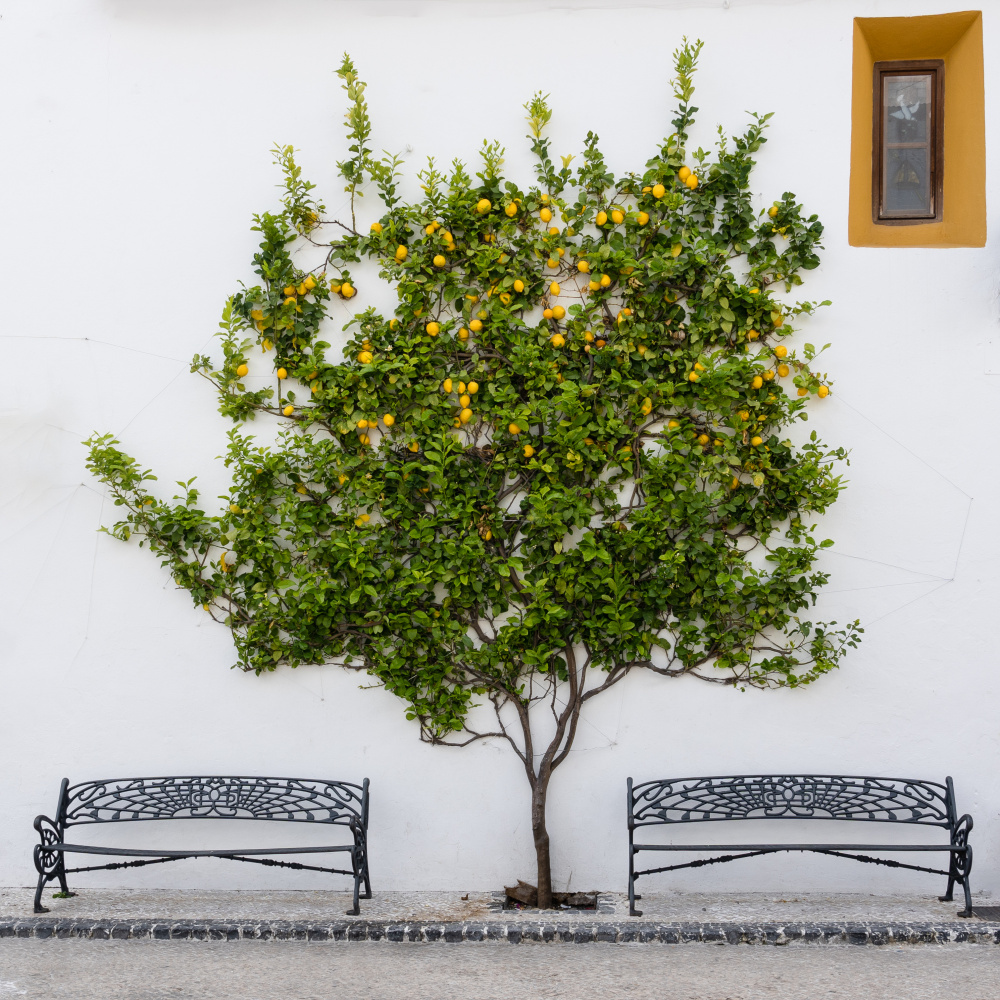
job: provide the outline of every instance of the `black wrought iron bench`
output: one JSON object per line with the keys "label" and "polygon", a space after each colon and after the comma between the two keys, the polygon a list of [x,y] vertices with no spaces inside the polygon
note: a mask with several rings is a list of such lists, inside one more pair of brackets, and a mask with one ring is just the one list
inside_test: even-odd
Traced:
{"label": "black wrought iron bench", "polygon": [[[62,781],[54,819],[40,814],[33,823],[41,838],[33,853],[38,879],[34,902],[35,913],[49,912],[40,904],[44,885],[57,880],[63,893],[70,896],[67,880],[68,874],[143,866],[201,857],[210,857],[259,864],[353,876],[353,909],[347,912],[358,915],[361,883],[365,889],[363,898],[371,898],[367,843],[369,798],[367,777],[360,786],[348,782],[272,777],[214,776],[186,776],[118,779],[88,782],[70,786],[67,778]],[[175,819],[243,819],[322,824],[347,828],[349,844],[230,850],[173,850],[120,848],[67,842],[67,830],[76,826]],[[273,859],[272,855],[320,854],[349,852],[352,870],[322,867]],[[138,860],[76,868],[66,868],[66,854],[134,857]]]}
{"label": "black wrought iron bench", "polygon": [[[947,777],[945,784],[919,780],[829,775],[743,775],[656,780],[635,784],[628,778],[629,896],[631,914],[637,917],[635,881],[643,876],[781,852],[802,851],[849,858],[862,862],[943,875],[949,880],[942,901],[952,901],[955,883],[963,886],[966,906],[959,917],[972,917],[970,880],[972,849],[968,842],[974,820],[967,814],[958,817],[952,777]],[[945,828],[950,838],[947,844],[802,843],[678,844],[635,843],[635,831],[645,827],[752,819],[811,819],[902,823]],[[636,870],[636,856],[640,851],[717,852],[721,849],[738,852],[645,870]],[[949,870],[932,869],[855,852],[948,852]]]}

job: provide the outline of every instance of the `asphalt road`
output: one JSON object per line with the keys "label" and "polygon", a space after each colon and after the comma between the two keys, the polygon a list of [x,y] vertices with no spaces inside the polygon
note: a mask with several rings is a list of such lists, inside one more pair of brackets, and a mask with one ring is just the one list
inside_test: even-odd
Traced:
{"label": "asphalt road", "polygon": [[220,998],[246,1000],[498,1000],[548,998],[653,1000],[822,1000],[918,1000],[961,997],[971,1000],[1000,1000],[1000,948],[988,945],[880,947],[839,946],[585,945],[434,944],[243,942],[176,942],[0,939],[0,998],[125,998],[139,1000]]}

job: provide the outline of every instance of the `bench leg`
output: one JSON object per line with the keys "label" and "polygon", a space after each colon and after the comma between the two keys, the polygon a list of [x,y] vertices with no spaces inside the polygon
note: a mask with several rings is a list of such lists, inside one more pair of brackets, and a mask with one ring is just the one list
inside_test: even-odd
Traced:
{"label": "bench leg", "polygon": [[354,873],[353,906],[351,910],[346,911],[346,915],[360,915],[360,910],[359,898],[360,892],[360,885],[362,878],[362,872],[361,867],[362,859],[357,848],[351,850],[352,866]]}
{"label": "bench leg", "polygon": [[953,902],[953,892],[956,882],[962,886],[965,900],[965,909],[956,915],[962,918],[969,918],[973,916],[972,909],[970,873],[972,865],[972,847],[966,844],[964,854],[953,854],[949,868],[948,882],[945,895],[938,897],[940,901]]}
{"label": "bench leg", "polygon": [[34,898],[33,912],[37,914],[48,913],[49,909],[41,905],[41,896],[47,879],[44,873],[39,873],[37,885]]}
{"label": "bench leg", "polygon": [[637,899],[642,899],[635,892],[635,886],[636,876],[634,872],[634,863],[635,851],[631,844],[630,846],[629,869],[629,910],[630,916],[641,916],[643,912],[636,909],[635,904]]}

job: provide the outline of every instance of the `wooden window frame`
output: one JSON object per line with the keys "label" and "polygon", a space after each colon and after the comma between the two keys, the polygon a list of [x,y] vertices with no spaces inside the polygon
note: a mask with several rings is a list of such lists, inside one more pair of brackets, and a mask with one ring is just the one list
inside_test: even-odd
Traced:
{"label": "wooden window frame", "polygon": [[[874,62],[873,71],[872,203],[872,219],[875,224],[892,226],[924,224],[943,221],[944,133],[944,59],[930,59],[926,60],[899,60]],[[883,196],[882,182],[883,178],[883,81],[886,76],[915,74],[932,73],[934,77],[932,85],[933,106],[930,124],[932,135],[928,145],[931,156],[931,194],[934,214],[918,217],[885,217],[881,216]]]}

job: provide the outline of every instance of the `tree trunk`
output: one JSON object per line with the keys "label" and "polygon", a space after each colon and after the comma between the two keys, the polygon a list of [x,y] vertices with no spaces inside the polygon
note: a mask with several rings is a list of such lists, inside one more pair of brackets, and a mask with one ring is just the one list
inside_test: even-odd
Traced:
{"label": "tree trunk", "polygon": [[538,907],[544,909],[552,908],[552,886],[549,836],[546,828],[545,815],[548,781],[551,773],[547,770],[533,782],[532,793],[532,830],[536,854],[537,870]]}

